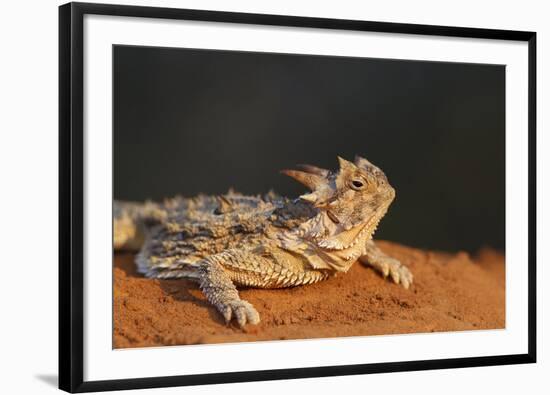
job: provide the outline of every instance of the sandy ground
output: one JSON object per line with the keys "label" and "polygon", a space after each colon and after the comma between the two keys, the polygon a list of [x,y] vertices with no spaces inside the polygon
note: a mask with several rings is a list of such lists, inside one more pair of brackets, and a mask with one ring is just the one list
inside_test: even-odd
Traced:
{"label": "sandy ground", "polygon": [[505,324],[505,281],[504,256],[494,250],[484,249],[474,256],[461,252],[454,254],[424,251],[386,242],[379,242],[382,249],[409,266],[415,277],[413,286],[408,290],[383,279],[371,269],[356,263],[348,273],[317,284],[287,289],[271,290],[244,289],[240,296],[252,303],[262,316],[260,325],[240,329],[234,324],[226,326],[220,314],[207,302],[195,283],[185,280],[153,280],[144,278],[135,271],[132,254],[117,254],[115,258],[114,279],[114,348],[210,343],[351,336],[504,328]]}

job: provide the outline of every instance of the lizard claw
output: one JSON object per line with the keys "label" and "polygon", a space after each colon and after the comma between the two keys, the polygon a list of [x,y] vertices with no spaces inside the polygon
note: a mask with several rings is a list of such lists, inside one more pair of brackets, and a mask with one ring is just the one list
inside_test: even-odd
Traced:
{"label": "lizard claw", "polygon": [[382,273],[385,278],[390,276],[392,281],[397,284],[401,284],[407,290],[413,282],[413,276],[409,269],[405,266],[401,264],[398,260],[391,258],[382,263],[380,268]]}
{"label": "lizard claw", "polygon": [[259,314],[255,308],[248,302],[243,300],[236,300],[228,303],[224,306],[222,313],[224,317],[227,324],[229,324],[232,319],[236,319],[237,323],[241,328],[248,324],[252,324],[254,325],[260,323],[260,318]]}

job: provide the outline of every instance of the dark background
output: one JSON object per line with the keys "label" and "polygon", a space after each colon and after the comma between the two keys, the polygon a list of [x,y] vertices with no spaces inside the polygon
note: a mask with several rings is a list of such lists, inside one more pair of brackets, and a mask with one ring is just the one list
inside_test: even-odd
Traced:
{"label": "dark background", "polygon": [[114,194],[116,199],[136,200],[159,199],[177,194],[224,193],[231,187],[243,193],[258,194],[273,189],[280,194],[295,198],[305,189],[278,171],[298,163],[308,163],[335,169],[337,154],[351,160],[357,152],[383,169],[397,192],[397,198],[379,227],[376,237],[425,248],[474,251],[485,244],[504,250],[504,213],[505,66],[337,57],[140,47],[114,46]]}

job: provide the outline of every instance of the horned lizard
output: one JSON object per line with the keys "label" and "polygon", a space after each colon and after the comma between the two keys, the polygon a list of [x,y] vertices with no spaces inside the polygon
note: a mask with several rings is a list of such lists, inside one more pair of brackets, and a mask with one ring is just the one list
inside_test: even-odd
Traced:
{"label": "horned lizard", "polygon": [[227,323],[235,319],[240,327],[259,323],[261,317],[252,305],[239,297],[237,287],[282,288],[314,283],[348,271],[356,260],[370,266],[408,289],[414,278],[408,268],[395,259],[384,254],[371,239],[373,234],[396,194],[382,171],[364,158],[356,157],[354,163],[339,157],[339,170],[331,171],[309,165],[299,165],[297,170],[281,171],[303,184],[312,191],[292,200],[269,193],[264,196],[246,196],[230,191],[225,195],[188,198],[176,197],[160,203],[136,203],[114,201],[114,246],[116,250],[139,250],[136,259],[138,270],[149,278],[189,278],[195,280],[206,297],[224,317]]}

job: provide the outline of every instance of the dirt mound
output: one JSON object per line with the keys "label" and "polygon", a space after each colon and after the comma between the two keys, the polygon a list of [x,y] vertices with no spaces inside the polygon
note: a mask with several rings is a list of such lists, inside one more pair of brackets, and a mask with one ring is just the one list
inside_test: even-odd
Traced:
{"label": "dirt mound", "polygon": [[132,254],[119,254],[115,255],[114,280],[114,348],[188,344],[372,335],[505,328],[505,268],[503,255],[491,249],[483,249],[473,257],[463,251],[455,254],[419,250],[387,242],[380,242],[380,247],[387,253],[399,259],[411,269],[415,277],[411,289],[407,290],[384,279],[371,269],[356,263],[348,273],[317,284],[287,289],[271,290],[244,289],[240,291],[241,297],[252,303],[260,313],[261,324],[241,329],[234,325],[226,326],[220,314],[207,302],[195,283],[185,280],[153,280],[144,278],[136,272]]}

